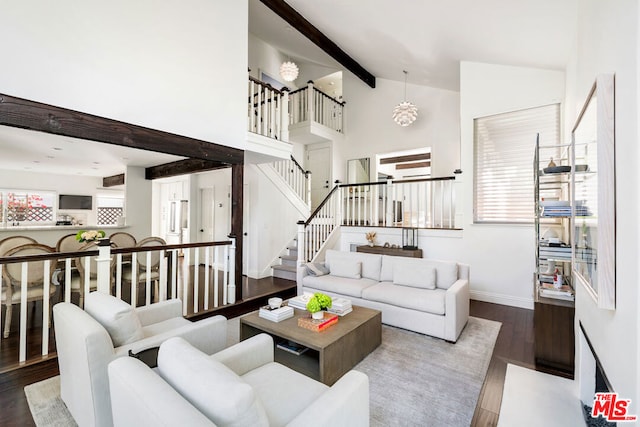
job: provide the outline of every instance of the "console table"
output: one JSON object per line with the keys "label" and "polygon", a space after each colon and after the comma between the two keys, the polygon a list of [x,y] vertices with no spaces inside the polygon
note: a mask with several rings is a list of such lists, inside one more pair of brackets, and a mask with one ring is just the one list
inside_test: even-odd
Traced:
{"label": "console table", "polygon": [[373,246],[363,245],[356,247],[356,251],[359,252],[385,255],[418,258],[422,258],[423,254],[422,249],[408,250],[400,248],[393,248],[381,246]]}

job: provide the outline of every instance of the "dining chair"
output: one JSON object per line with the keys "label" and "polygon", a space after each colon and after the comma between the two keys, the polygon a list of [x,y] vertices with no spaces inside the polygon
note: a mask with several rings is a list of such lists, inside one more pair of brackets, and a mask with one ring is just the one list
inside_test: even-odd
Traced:
{"label": "dining chair", "polygon": [[56,244],[56,252],[75,252],[79,250],[84,244],[83,242],[79,242],[76,237],[76,233],[72,233],[61,237]]}
{"label": "dining chair", "polygon": [[[3,336],[7,338],[10,332],[12,313],[12,306],[21,303],[23,288],[21,281],[22,271],[22,263],[5,264],[2,272],[5,284],[2,290],[2,302],[6,307],[4,331]],[[27,265],[27,285],[26,293],[27,303],[43,300],[45,295],[44,282],[45,276],[51,278],[56,267],[57,261],[52,259],[49,268],[45,272],[44,261],[30,261]],[[55,249],[48,246],[36,243],[28,243],[10,249],[4,253],[4,256],[24,256],[42,254],[54,253]],[[56,291],[56,287],[50,282],[49,293],[51,297]],[[49,311],[51,311],[53,304],[49,303]]]}
{"label": "dining chair", "polygon": [[[146,283],[148,275],[150,277],[150,281],[154,283],[153,294],[155,295],[154,300],[157,300],[160,275],[160,251],[152,251],[148,261],[146,252],[138,252],[136,257],[137,261],[137,271],[136,283]],[[136,247],[155,246],[166,246],[166,241],[159,237],[148,237],[141,240],[136,244]],[[131,283],[132,279],[132,271],[128,269],[123,272],[123,280]]]}
{"label": "dining chair", "polygon": [[119,248],[131,247],[135,247],[137,243],[136,238],[132,235],[128,233],[124,232],[117,232],[110,235],[109,238],[112,244]]}

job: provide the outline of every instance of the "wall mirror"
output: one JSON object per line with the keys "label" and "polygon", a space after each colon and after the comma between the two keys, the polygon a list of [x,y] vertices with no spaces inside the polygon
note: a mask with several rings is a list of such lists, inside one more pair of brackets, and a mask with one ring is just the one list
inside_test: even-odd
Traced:
{"label": "wall mirror", "polygon": [[347,161],[347,184],[366,183],[370,181],[370,158],[361,158],[357,159],[352,159]]}
{"label": "wall mirror", "polygon": [[576,281],[582,284],[600,308],[615,309],[615,200],[614,81],[614,74],[604,74],[598,76],[589,94],[572,131],[572,183],[573,271]]}

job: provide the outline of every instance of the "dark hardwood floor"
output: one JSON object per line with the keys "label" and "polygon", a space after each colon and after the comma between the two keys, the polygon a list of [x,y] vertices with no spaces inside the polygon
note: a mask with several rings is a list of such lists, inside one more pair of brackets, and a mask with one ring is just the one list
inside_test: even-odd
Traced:
{"label": "dark hardwood floor", "polygon": [[[469,313],[473,316],[498,321],[502,324],[485,380],[471,425],[475,427],[496,426],[498,418],[507,363],[511,363],[535,369],[534,358],[534,344],[533,311],[529,310],[476,301],[471,301]],[[53,358],[49,360],[0,374],[0,426],[34,426],[22,388],[27,385],[54,376],[58,374],[57,359]],[[266,301],[268,297],[275,294],[289,297],[295,290],[295,282],[279,279],[270,278],[255,280],[244,278],[243,284],[246,300],[235,309],[227,309],[222,313],[230,318],[255,309]],[[0,350],[0,354],[7,349],[4,345]]]}

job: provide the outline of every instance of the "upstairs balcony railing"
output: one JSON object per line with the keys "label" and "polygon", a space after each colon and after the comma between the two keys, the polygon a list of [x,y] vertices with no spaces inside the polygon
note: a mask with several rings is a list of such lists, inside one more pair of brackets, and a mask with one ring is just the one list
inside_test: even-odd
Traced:
{"label": "upstairs balcony railing", "polygon": [[[135,306],[142,306],[165,300],[178,298],[182,300],[184,316],[188,316],[234,303],[236,299],[235,256],[235,238],[227,241],[121,248],[111,248],[105,238],[106,245],[77,252],[51,252],[34,255],[0,257],[0,277],[4,280],[2,306],[6,305],[6,285],[20,290],[20,301],[14,301],[14,306],[19,308],[19,317],[11,322],[11,327],[6,329],[7,336],[0,339],[0,344],[3,348],[0,364],[0,372],[27,362],[43,359],[55,352],[54,336],[51,323],[51,307],[62,300],[83,306],[81,296],[95,290],[111,294]],[[0,330],[4,330],[8,319],[0,315]],[[33,277],[38,274],[43,277],[41,283],[33,283]],[[13,276],[9,284],[9,267]],[[41,294],[40,298],[32,298],[36,293]],[[28,304],[34,304],[33,309],[28,309]],[[41,273],[53,271],[53,275]]]}
{"label": "upstairs balcony railing", "polygon": [[288,100],[289,96],[286,88],[282,91],[278,90],[267,84],[249,76],[248,85],[248,131],[270,138],[282,141],[288,141],[288,127],[289,123]]}
{"label": "upstairs balcony railing", "polygon": [[292,125],[308,121],[316,122],[329,128],[339,133],[343,133],[343,116],[345,103],[337,100],[314,87],[313,81],[310,81],[307,86],[292,92],[289,95],[289,102],[290,124]]}
{"label": "upstairs balcony railing", "polygon": [[415,180],[408,180],[336,185],[329,194],[307,220],[298,223],[298,263],[310,262],[321,249],[333,231],[339,226],[403,227],[437,229],[455,229],[455,204],[454,177],[444,177]]}

